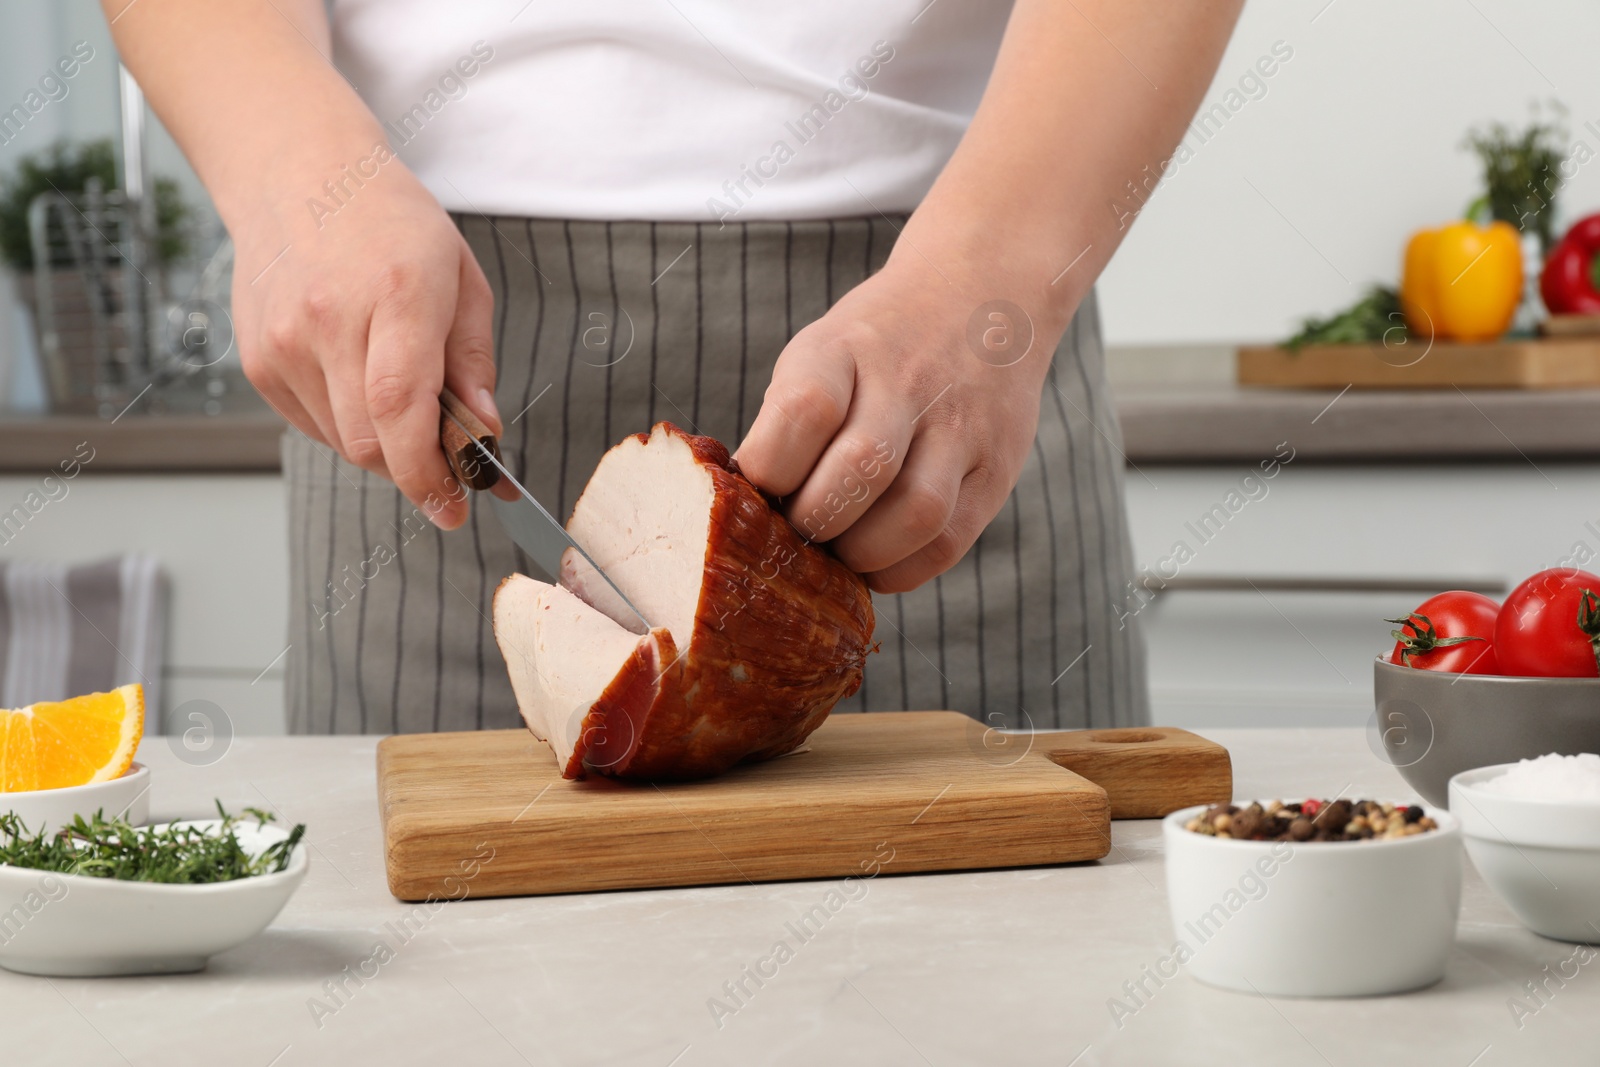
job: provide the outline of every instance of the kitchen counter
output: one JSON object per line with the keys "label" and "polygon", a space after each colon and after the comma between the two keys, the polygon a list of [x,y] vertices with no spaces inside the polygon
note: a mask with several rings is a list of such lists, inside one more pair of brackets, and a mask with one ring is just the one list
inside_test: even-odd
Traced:
{"label": "kitchen counter", "polygon": [[[111,421],[89,416],[0,417],[0,473],[44,474],[57,470],[61,461],[92,454],[93,458],[82,466],[85,473],[115,473],[276,472],[280,469],[279,441],[286,424],[269,410],[218,416],[133,414]],[[85,442],[93,451],[78,451]]]}
{"label": "kitchen counter", "polygon": [[1255,462],[1272,456],[1280,442],[1288,442],[1296,449],[1296,461],[1369,462],[1431,460],[1524,462],[1532,458],[1600,458],[1600,390],[1347,390],[1304,390],[1197,384],[1172,387],[1124,386],[1116,395],[1127,458],[1134,463],[1175,463]]}
{"label": "kitchen counter", "polygon": [[[1538,391],[1336,391],[1246,388],[1209,382],[1173,386],[1123,385],[1115,393],[1127,460],[1135,464],[1253,462],[1273,455],[1280,441],[1294,445],[1297,460],[1338,462],[1524,460],[1528,458],[1592,458],[1600,456],[1600,390]],[[73,454],[80,442],[88,441],[97,451],[89,472],[277,472],[283,422],[270,412],[215,417],[131,415],[114,423],[90,417],[0,418],[0,472],[42,473]]]}
{"label": "kitchen counter", "polygon": [[[430,909],[397,902],[387,894],[374,790],[374,737],[240,738],[210,767],[189,766],[155,737],[140,755],[154,770],[152,818],[204,815],[214,795],[230,806],[270,806],[310,826],[311,874],[265,935],[215,959],[206,973],[162,978],[42,980],[0,972],[0,1035],[7,1064],[139,1065],[602,1064],[678,1067],[707,1064],[1060,1065],[1470,1065],[1591,1063],[1600,978],[1586,969],[1538,1002],[1520,987],[1572,956],[1573,946],[1541,939],[1519,926],[1468,865],[1458,942],[1441,985],[1408,996],[1349,1000],[1269,999],[1214,990],[1183,974],[1166,981],[1118,1026],[1108,1006],[1172,947],[1158,822],[1116,823],[1111,856],[1097,864],[938,875],[883,875],[865,883],[778,970],[738,1006],[723,989],[789,934],[789,925],[839,885],[825,881],[512,899],[469,899]],[[1407,795],[1396,772],[1371,754],[1359,730],[1211,730],[1234,754],[1237,795]],[[1507,1002],[1519,997],[1535,1012],[1515,1021]],[[1361,922],[1361,916],[1308,914],[1307,921]],[[714,1020],[711,997],[734,1009]],[[344,978],[378,956],[363,979]]]}

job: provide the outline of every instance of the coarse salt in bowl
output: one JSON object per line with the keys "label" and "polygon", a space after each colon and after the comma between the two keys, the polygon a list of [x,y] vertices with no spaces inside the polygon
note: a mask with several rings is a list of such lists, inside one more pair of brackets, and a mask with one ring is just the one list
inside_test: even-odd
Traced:
{"label": "coarse salt in bowl", "polygon": [[1523,759],[1500,774],[1482,781],[1479,787],[1483,792],[1529,800],[1568,801],[1600,801],[1600,754],[1586,753],[1569,756],[1552,753],[1530,759]]}
{"label": "coarse salt in bowl", "polygon": [[1461,819],[1466,849],[1484,880],[1520,920],[1537,934],[1559,940],[1591,942],[1600,940],[1600,755],[1588,753],[1573,755],[1554,754],[1457,773],[1449,782],[1450,810]]}

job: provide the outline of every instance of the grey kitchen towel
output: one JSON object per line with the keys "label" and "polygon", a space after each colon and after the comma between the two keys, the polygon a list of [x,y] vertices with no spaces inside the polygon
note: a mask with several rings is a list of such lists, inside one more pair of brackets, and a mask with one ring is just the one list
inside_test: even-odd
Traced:
{"label": "grey kitchen towel", "polygon": [[[735,446],[753,421],[777,357],[792,336],[884,264],[903,220],[872,218],[730,224],[568,221],[474,216],[457,220],[494,289],[499,406],[507,425],[501,448],[535,494],[564,518],[605,449],[663,419]],[[1148,720],[1142,641],[1122,603],[1133,574],[1123,500],[1120,432],[1106,381],[1097,310],[1091,295],[1058,347],[1040,404],[1038,436],[1015,491],[965,559],[914,593],[876,597],[879,652],[869,658],[863,688],[837,711],[954,708],[998,727],[1132,726]],[[483,500],[475,498],[467,527],[439,533],[390,485],[291,430],[282,447],[291,523],[289,722],[293,732],[340,733],[477,729],[520,725],[489,615],[495,586],[524,563]]]}
{"label": "grey kitchen towel", "polygon": [[167,594],[165,575],[154,556],[130,554],[81,565],[33,562],[0,562],[0,707],[14,708],[101,691],[136,682],[145,688],[146,732],[156,732],[165,641]]}

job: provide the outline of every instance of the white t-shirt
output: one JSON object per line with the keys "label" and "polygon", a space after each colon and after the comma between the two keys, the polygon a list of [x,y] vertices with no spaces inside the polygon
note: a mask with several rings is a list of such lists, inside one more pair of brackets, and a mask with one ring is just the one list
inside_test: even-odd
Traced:
{"label": "white t-shirt", "polygon": [[962,135],[985,86],[1010,9],[1009,1],[929,0],[503,0],[333,0],[334,60],[387,128],[391,145],[449,210],[559,218],[736,221],[857,216],[913,209],[925,194]]}

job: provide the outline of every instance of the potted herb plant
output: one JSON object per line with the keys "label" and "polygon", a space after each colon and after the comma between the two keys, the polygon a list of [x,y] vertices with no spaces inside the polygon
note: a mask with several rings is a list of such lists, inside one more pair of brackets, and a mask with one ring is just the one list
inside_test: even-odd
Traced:
{"label": "potted herb plant", "polygon": [[[128,303],[122,260],[129,242],[116,194],[106,197],[114,209],[101,214],[82,211],[85,190],[116,190],[116,161],[110,138],[81,142],[62,141],[20,159],[13,170],[0,179],[0,260],[19,274],[19,293],[41,334],[41,351],[47,355],[52,406],[58,410],[92,409],[97,372],[97,348],[121,349],[120,358],[126,358],[130,343],[116,314]],[[146,270],[162,275],[188,252],[187,223],[191,214],[175,180],[158,177],[153,183],[153,238],[148,246]],[[45,212],[44,253],[36,248],[29,215],[39,196],[65,197],[72,205]],[[39,274],[50,271],[51,324],[40,320]],[[47,345],[42,333],[53,325],[54,335]]]}

